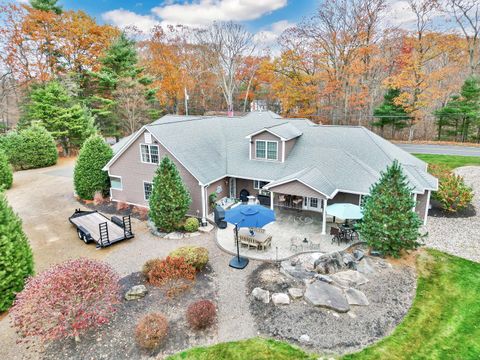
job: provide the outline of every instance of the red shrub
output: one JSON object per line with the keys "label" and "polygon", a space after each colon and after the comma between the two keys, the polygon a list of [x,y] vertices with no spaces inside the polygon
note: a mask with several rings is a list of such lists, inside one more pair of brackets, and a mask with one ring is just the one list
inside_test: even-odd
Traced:
{"label": "red shrub", "polygon": [[171,280],[184,279],[193,281],[195,279],[196,271],[194,267],[185,262],[184,258],[180,257],[176,258],[168,257],[166,259],[158,261],[147,262],[144,268],[144,270],[146,266],[149,270],[147,274],[147,279],[149,283],[155,286],[162,286],[167,282]]}
{"label": "red shrub", "polygon": [[216,309],[215,305],[212,301],[206,300],[200,300],[190,305],[187,310],[186,317],[189,324],[193,329],[204,329],[210,326],[215,322],[216,316]]}
{"label": "red shrub", "polygon": [[96,205],[100,205],[106,202],[106,200],[103,195],[101,191],[96,191],[93,198],[93,203]]}
{"label": "red shrub", "polygon": [[130,205],[124,202],[118,202],[117,201],[116,206],[117,211],[121,211],[126,210],[130,207]]}
{"label": "red shrub", "polygon": [[18,294],[11,312],[13,325],[22,337],[34,337],[44,341],[73,337],[77,340],[80,334],[91,328],[107,323],[116,309],[115,305],[119,302],[119,277],[108,264],[90,259],[75,259],[59,264],[28,280],[23,291]]}
{"label": "red shrub", "polygon": [[163,341],[166,337],[168,333],[168,321],[164,315],[159,313],[151,313],[146,315],[141,319],[137,325],[135,332],[135,338],[138,346],[144,349],[153,350],[159,346]]}
{"label": "red shrub", "polygon": [[137,214],[140,219],[142,220],[146,220],[148,217],[149,210],[148,209],[143,207],[135,206],[132,211],[133,211],[133,213]]}

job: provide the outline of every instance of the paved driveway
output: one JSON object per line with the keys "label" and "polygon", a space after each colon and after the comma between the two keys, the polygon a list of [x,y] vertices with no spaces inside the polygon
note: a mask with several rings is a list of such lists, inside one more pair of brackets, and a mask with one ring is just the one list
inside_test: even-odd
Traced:
{"label": "paved driveway", "polygon": [[428,154],[452,155],[471,156],[480,156],[480,147],[470,147],[464,146],[446,145],[424,144],[396,144],[401,148],[411,153]]}

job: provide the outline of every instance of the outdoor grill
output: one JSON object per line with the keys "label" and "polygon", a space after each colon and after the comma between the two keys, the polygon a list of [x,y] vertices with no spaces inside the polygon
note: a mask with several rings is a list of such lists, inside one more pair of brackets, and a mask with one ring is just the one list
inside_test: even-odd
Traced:
{"label": "outdoor grill", "polygon": [[225,229],[227,226],[227,222],[223,219],[225,219],[225,211],[221,206],[217,205],[214,210],[214,218],[215,224],[221,229]]}

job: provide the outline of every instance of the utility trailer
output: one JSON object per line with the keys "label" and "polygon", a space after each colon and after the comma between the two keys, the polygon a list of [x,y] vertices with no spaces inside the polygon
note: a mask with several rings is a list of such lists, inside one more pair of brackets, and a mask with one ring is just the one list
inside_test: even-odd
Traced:
{"label": "utility trailer", "polygon": [[97,248],[102,248],[123,240],[133,238],[134,236],[131,226],[131,220],[130,216],[124,216],[121,218],[113,215],[110,219],[97,211],[83,211],[79,209],[76,209],[73,215],[69,217],[69,221],[76,227],[78,236],[82,240],[87,244],[93,241],[97,243]]}

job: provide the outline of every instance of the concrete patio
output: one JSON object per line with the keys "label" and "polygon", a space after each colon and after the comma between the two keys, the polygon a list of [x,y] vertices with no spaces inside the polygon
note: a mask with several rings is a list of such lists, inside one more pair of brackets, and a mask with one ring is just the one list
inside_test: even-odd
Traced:
{"label": "concrete patio", "polygon": [[[241,247],[240,254],[251,259],[273,261],[283,260],[300,253],[309,252],[325,253],[342,250],[352,245],[353,243],[332,244],[331,240],[330,229],[333,224],[332,222],[327,222],[327,235],[321,235],[322,221],[322,213],[275,208],[276,217],[276,221],[265,226],[266,232],[272,236],[272,240],[271,247],[265,250],[248,249],[247,247]],[[232,254],[236,254],[236,247],[234,235],[234,226],[229,223],[226,229],[218,229],[216,239],[217,243],[222,250]],[[291,246],[291,238],[297,238],[299,246],[295,247]],[[306,237],[307,243],[302,242]]]}

